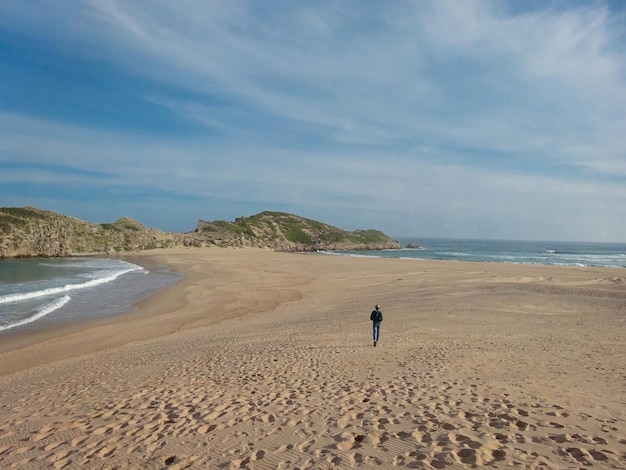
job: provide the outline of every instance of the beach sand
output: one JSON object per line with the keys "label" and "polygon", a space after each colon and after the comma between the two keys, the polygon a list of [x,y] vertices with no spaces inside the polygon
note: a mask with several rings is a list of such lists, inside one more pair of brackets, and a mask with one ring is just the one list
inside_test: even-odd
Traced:
{"label": "beach sand", "polygon": [[[317,468],[473,468],[481,466],[528,468],[626,468],[626,271],[622,269],[583,268],[360,258],[213,248],[154,251],[146,255],[187,274],[182,283],[143,302],[137,312],[84,325],[2,340],[0,347],[0,468],[153,469],[208,468],[292,469]],[[377,302],[384,312],[380,343],[373,348],[369,313]]]}

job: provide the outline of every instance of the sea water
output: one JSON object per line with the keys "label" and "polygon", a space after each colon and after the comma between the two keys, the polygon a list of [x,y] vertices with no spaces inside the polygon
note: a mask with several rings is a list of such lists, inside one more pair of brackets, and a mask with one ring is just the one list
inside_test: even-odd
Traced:
{"label": "sea water", "polygon": [[[533,264],[565,266],[590,266],[626,268],[626,243],[593,243],[492,240],[480,240],[413,238],[396,238],[401,243],[402,249],[367,251],[327,251],[322,253],[347,256],[412,259],[419,260],[439,260]],[[406,248],[409,243],[417,244],[418,248]]]}
{"label": "sea water", "polygon": [[165,265],[151,265],[147,269],[128,260],[93,258],[48,258],[0,260],[0,335],[19,332],[28,329],[41,329],[53,326],[72,323],[132,311],[137,303],[158,291],[174,284],[182,278],[182,274],[173,272]]}
{"label": "sea water", "polygon": [[[53,258],[39,259],[0,260],[0,336],[35,328],[39,329],[133,311],[138,302],[159,291],[178,282],[183,276],[162,265],[139,266],[130,260],[93,258]],[[442,239],[399,237],[402,248],[393,250],[357,251],[322,251],[329,255],[427,260],[465,261],[570,266],[589,266],[626,268],[626,243],[591,243]],[[415,243],[419,248],[406,248],[409,243]]]}

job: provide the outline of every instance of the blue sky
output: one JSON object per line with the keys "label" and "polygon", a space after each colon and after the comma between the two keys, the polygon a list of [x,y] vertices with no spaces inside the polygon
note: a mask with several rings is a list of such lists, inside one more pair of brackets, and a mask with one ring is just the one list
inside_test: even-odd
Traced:
{"label": "blue sky", "polygon": [[198,220],[230,220],[268,210],[289,212],[348,229],[377,228],[393,236],[596,241],[626,241],[626,3],[597,1],[324,1],[316,2],[117,0],[54,1],[0,2],[0,206],[35,206],[99,223],[130,215],[150,227],[173,231],[193,230]]}

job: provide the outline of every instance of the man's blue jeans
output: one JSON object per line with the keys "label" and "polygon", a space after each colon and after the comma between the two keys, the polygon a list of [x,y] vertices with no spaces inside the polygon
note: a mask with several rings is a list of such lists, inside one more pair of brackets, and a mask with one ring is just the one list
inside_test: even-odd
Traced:
{"label": "man's blue jeans", "polygon": [[381,323],[383,322],[378,322],[374,321],[373,324],[373,339],[376,343],[379,340]]}

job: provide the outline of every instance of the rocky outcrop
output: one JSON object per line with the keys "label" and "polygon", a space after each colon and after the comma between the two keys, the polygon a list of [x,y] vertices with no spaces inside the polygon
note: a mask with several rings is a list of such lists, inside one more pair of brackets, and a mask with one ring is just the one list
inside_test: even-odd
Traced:
{"label": "rocky outcrop", "polygon": [[278,251],[356,250],[396,249],[400,248],[400,244],[383,233],[376,230],[358,230],[350,232],[317,221],[286,213],[266,211],[250,217],[240,217],[233,222],[219,221],[212,222],[200,220],[195,231],[199,238],[205,242],[220,246],[239,246],[268,247]]}
{"label": "rocky outcrop", "polygon": [[111,224],[93,224],[71,217],[30,207],[23,208],[0,208],[0,258],[15,257],[56,257],[98,254],[108,254],[137,251],[152,248],[160,248],[177,245],[182,235],[169,234],[156,229],[147,229],[141,223],[129,218],[122,218]]}
{"label": "rocky outcrop", "polygon": [[169,233],[154,229],[149,229],[137,221],[126,217],[120,219],[113,223],[93,224],[71,217],[30,207],[18,208],[0,208],[0,258],[21,257],[46,257],[109,254],[179,246],[197,247],[206,246],[235,247],[258,247],[284,251],[341,250],[345,249],[362,250],[400,248],[400,244],[377,230],[360,230],[349,232],[315,221],[290,214],[275,212],[264,212],[251,217],[240,217],[233,222],[221,221],[199,221],[196,230],[185,233]]}

